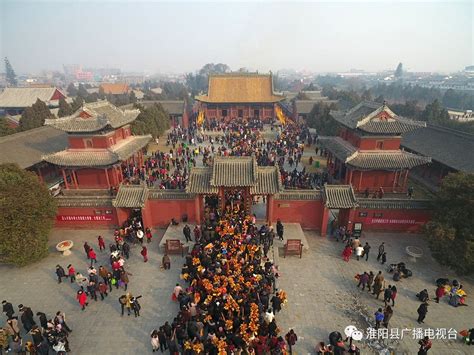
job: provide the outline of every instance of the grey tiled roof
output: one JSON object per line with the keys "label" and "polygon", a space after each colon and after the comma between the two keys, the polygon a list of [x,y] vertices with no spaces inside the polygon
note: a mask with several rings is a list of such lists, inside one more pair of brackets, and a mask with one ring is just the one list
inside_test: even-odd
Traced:
{"label": "grey tiled roof", "polygon": [[144,185],[124,185],[120,185],[120,186],[115,199],[113,201],[113,207],[130,208],[143,208],[148,197],[148,188]]}
{"label": "grey tiled roof", "polygon": [[318,137],[319,141],[322,147],[328,150],[341,161],[351,166],[362,169],[395,169],[412,168],[416,166],[426,164],[432,160],[428,157],[414,154],[401,150],[396,150],[392,151],[386,150],[380,150],[360,151],[348,142],[339,137]]}
{"label": "grey tiled roof", "polygon": [[321,97],[317,99],[307,100],[295,100],[296,110],[298,114],[309,114],[317,103],[324,103],[328,104],[337,102],[337,100],[330,100],[326,97]]}
{"label": "grey tiled roof", "polygon": [[288,190],[286,189],[281,192],[275,195],[275,200],[321,200],[322,197],[321,190]]}
{"label": "grey tiled roof", "polygon": [[[357,129],[372,134],[384,134],[399,135],[426,126],[425,122],[411,120],[397,115],[389,109],[386,105],[374,102],[364,101],[345,113],[338,112],[333,114],[334,119],[343,125],[352,129]],[[378,119],[377,116],[384,111],[390,118],[388,119]]]}
{"label": "grey tiled roof", "polygon": [[44,160],[53,164],[61,166],[74,167],[104,166],[108,166],[127,159],[128,158],[140,149],[144,148],[151,139],[151,135],[145,136],[132,136],[122,141],[115,147],[108,149],[69,149],[48,155],[43,156]]}
{"label": "grey tiled roof", "polygon": [[427,128],[421,129],[405,134],[402,139],[401,145],[411,151],[432,157],[432,160],[456,170],[474,174],[474,135],[451,129],[428,125]]}
{"label": "grey tiled roof", "polygon": [[322,147],[327,149],[341,161],[346,161],[346,159],[356,152],[357,149],[348,142],[340,137],[328,137],[322,136],[318,137],[318,141]]}
{"label": "grey tiled roof", "polygon": [[187,188],[186,186],[186,192],[190,193],[201,194],[218,194],[218,187],[210,185],[210,181],[212,176],[212,168],[206,167],[193,167],[190,172]]}
{"label": "grey tiled roof", "polygon": [[58,196],[54,198],[57,203],[58,207],[112,207],[112,196],[82,196],[78,195],[76,196]]}
{"label": "grey tiled roof", "polygon": [[171,115],[182,115],[184,111],[184,104],[185,104],[184,100],[159,100],[161,101],[156,101]]}
{"label": "grey tiled roof", "polygon": [[[225,157],[220,159],[216,157],[213,167],[195,167],[191,169],[190,175],[186,192],[197,194],[218,194],[218,186],[231,187],[243,187],[248,186],[247,181],[255,181],[253,185],[250,185],[250,193],[255,195],[262,194],[276,194],[282,190],[281,179],[279,171],[277,167],[253,167],[255,160],[249,156],[247,159],[232,157]],[[217,184],[212,181],[216,167],[216,162],[220,163],[221,170],[217,179],[222,185]],[[256,173],[256,179],[249,175],[253,174],[254,168]],[[247,174],[243,177],[237,176]]]}
{"label": "grey tiled roof", "polygon": [[255,157],[216,157],[213,164],[211,181],[210,182],[212,186],[238,187],[253,186],[257,185],[257,165]]}
{"label": "grey tiled roof", "polygon": [[361,198],[357,198],[357,200],[361,209],[432,209],[431,200],[398,199],[393,199],[387,198],[379,199]]}
{"label": "grey tiled roof", "polygon": [[0,137],[0,164],[5,163],[15,163],[24,169],[28,168],[43,161],[42,155],[55,153],[68,147],[68,141],[67,134],[51,127],[44,126],[38,128],[2,137]]}
{"label": "grey tiled roof", "polygon": [[271,166],[267,167],[257,167],[257,180],[258,182],[256,186],[250,186],[250,193],[255,195],[262,194],[276,194],[282,190],[281,178],[279,170],[276,166]]}
{"label": "grey tiled roof", "polygon": [[346,164],[361,169],[408,169],[431,162],[431,158],[422,156],[400,150],[398,151],[359,151],[346,160]]}
{"label": "grey tiled roof", "polygon": [[358,203],[351,185],[329,185],[325,184],[323,191],[325,206],[329,208],[353,208],[358,207]]}
{"label": "grey tiled roof", "polygon": [[0,94],[0,107],[5,108],[23,108],[28,107],[32,105],[39,99],[47,105],[58,105],[59,100],[51,100],[51,99],[56,91],[57,90],[66,97],[67,96],[55,87],[43,88],[39,88],[21,87],[19,88],[5,88]]}
{"label": "grey tiled roof", "polygon": [[[98,102],[83,104],[85,105],[73,114],[69,116],[56,119],[49,119],[45,120],[45,125],[49,125],[61,130],[68,132],[95,132],[107,127],[118,128],[134,121],[140,113],[138,109],[124,111],[118,108],[106,101],[98,101]],[[85,112],[92,117],[86,118],[80,117],[81,112]]]}

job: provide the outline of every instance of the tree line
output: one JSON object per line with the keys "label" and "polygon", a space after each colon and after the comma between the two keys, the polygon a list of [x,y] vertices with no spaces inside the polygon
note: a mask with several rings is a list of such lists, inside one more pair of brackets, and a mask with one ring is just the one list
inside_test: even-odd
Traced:
{"label": "tree line", "polygon": [[400,103],[396,101],[391,103],[391,100],[386,98],[383,94],[377,92],[378,96],[374,97],[371,89],[351,90],[338,90],[330,86],[323,87],[322,94],[332,100],[338,100],[338,104],[325,109],[323,104],[317,104],[310,113],[308,119],[308,124],[312,127],[321,130],[322,134],[329,134],[337,131],[337,123],[330,120],[331,115],[330,110],[347,110],[355,106],[359,103],[366,100],[382,103],[387,100],[391,109],[398,115],[448,128],[455,129],[474,134],[474,122],[460,122],[451,120],[447,110],[439,99],[435,98],[426,105],[416,100],[410,99]]}

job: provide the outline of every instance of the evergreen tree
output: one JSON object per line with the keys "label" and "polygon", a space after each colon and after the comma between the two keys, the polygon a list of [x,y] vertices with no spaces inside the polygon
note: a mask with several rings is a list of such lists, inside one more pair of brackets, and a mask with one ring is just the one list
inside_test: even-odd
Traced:
{"label": "evergreen tree", "polygon": [[48,236],[52,228],[56,210],[55,200],[50,194],[46,186],[40,182],[36,175],[21,168],[15,164],[1,164],[0,169],[0,211],[0,251],[0,262],[20,266],[32,263],[48,256]]}
{"label": "evergreen tree", "polygon": [[73,100],[71,107],[73,111],[74,112],[81,108],[83,106],[84,100],[82,97],[78,96]]}
{"label": "evergreen tree", "polygon": [[71,115],[74,112],[70,104],[66,101],[64,97],[61,97],[59,101],[59,106],[58,117],[62,117]]}
{"label": "evergreen tree", "polygon": [[5,117],[0,117],[0,137],[12,134],[16,132],[16,129],[9,127]]}
{"label": "evergreen tree", "polygon": [[84,100],[89,94],[84,85],[83,84],[79,84],[78,93],[77,91],[77,96],[79,96],[83,98]]}
{"label": "evergreen tree", "polygon": [[5,64],[5,68],[6,76],[7,83],[11,86],[17,86],[18,82],[17,81],[15,72],[12,66],[7,57],[6,56],[4,60]]}
{"label": "evergreen tree", "polygon": [[330,107],[322,103],[318,102],[314,106],[308,116],[307,122],[308,126],[315,129],[319,135],[325,135],[332,136],[337,135],[338,130],[339,126],[335,120],[330,114]]}
{"label": "evergreen tree", "polygon": [[432,221],[427,224],[426,233],[433,256],[436,259],[442,264],[452,267],[458,272],[463,274],[474,273],[474,235],[472,227],[472,222],[474,219],[474,174],[460,173],[455,173],[445,177],[433,203],[434,212]]}
{"label": "evergreen tree", "polygon": [[129,97],[129,103],[135,104],[137,101],[136,95],[135,95],[134,91],[131,91]]}
{"label": "evergreen tree", "polygon": [[401,78],[403,75],[403,66],[401,62],[400,62],[397,67],[395,71],[395,74],[394,74],[396,78]]}
{"label": "evergreen tree", "polygon": [[70,97],[75,97],[77,95],[78,91],[74,84],[72,83],[70,83],[67,88],[67,92]]}
{"label": "evergreen tree", "polygon": [[31,107],[27,107],[23,112],[21,116],[19,124],[20,130],[24,131],[43,126],[46,119],[52,119],[56,118],[51,112],[44,102],[38,99]]}
{"label": "evergreen tree", "polygon": [[426,121],[432,123],[442,124],[450,121],[449,115],[446,109],[443,108],[438,99],[436,99],[430,104],[426,105],[425,109],[421,114],[421,119]]}

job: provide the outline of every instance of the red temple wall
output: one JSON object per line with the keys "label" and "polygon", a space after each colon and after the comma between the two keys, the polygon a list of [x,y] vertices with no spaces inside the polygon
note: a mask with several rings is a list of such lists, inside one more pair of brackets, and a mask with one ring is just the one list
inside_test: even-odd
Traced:
{"label": "red temple wall", "polygon": [[[201,109],[205,110],[205,117],[211,119],[235,119],[239,117],[239,110],[242,110],[242,115],[244,118],[255,117],[255,110],[258,110],[258,116],[262,119],[269,119],[273,118],[274,114],[274,110],[272,106],[261,104],[251,104],[247,105],[243,104],[227,105],[229,104],[216,105],[208,106],[210,105],[201,104]],[[227,110],[227,115],[225,118],[222,114],[222,110]]]}
{"label": "red temple wall", "polygon": [[[380,138],[362,138],[360,142],[359,148],[362,150],[396,150],[400,149],[401,137],[387,138]],[[379,144],[382,143],[382,146]]]}
{"label": "red temple wall", "polygon": [[[377,190],[381,187],[387,192],[392,191],[394,179],[395,179],[395,171],[353,171],[351,183],[355,191],[364,191],[367,187],[371,191]],[[398,192],[402,192],[401,189],[403,188],[395,186],[395,190]],[[402,177],[399,182],[401,186],[403,182]],[[362,172],[362,180],[359,178]]]}
{"label": "red temple wall", "polygon": [[[103,169],[94,169],[80,169],[76,170],[76,173],[78,181],[79,188],[108,188],[107,180],[105,173]],[[109,171],[109,176],[110,182],[112,185],[111,175]],[[74,183],[69,187],[74,189]]]}
{"label": "red temple wall", "polygon": [[102,207],[59,207],[55,219],[55,227],[62,228],[82,228],[86,229],[97,228],[111,228],[118,225],[117,215],[114,207],[107,206]]}
{"label": "red temple wall", "polygon": [[273,203],[273,217],[272,221],[275,222],[279,219],[285,223],[300,223],[302,228],[320,230],[321,226],[324,206],[322,200],[277,200],[275,199]]}
{"label": "red temple wall", "polygon": [[[355,132],[346,128],[342,128],[340,132],[340,137],[347,141],[354,146],[362,150],[398,150],[400,147],[401,137],[368,137],[360,136]],[[380,142],[382,142],[382,146],[380,146]]]}
{"label": "red temple wall", "polygon": [[[408,232],[421,233],[424,225],[431,220],[431,212],[427,210],[403,210],[399,209],[395,210],[389,209],[366,209],[359,208],[355,212],[353,223],[359,222],[363,224],[363,230],[391,231],[392,232]],[[367,216],[363,216],[366,212]]]}
{"label": "red temple wall", "polygon": [[194,199],[188,200],[147,200],[145,206],[142,210],[143,223],[148,226],[159,227],[164,227],[168,226],[172,218],[181,221],[183,215],[187,214],[189,222],[195,222],[195,203]]}
{"label": "red temple wall", "polygon": [[130,129],[129,125],[119,128],[107,135],[86,135],[78,137],[78,136],[68,136],[69,148],[76,149],[81,149],[86,148],[86,140],[92,140],[92,148],[107,148],[115,144],[131,135]]}

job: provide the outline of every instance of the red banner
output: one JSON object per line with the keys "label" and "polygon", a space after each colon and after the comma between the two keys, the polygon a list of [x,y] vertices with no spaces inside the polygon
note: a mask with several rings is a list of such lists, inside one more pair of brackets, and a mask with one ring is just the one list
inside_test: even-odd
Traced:
{"label": "red banner", "polygon": [[73,222],[80,221],[111,221],[112,219],[112,215],[57,215],[56,218],[59,221],[69,221]]}

